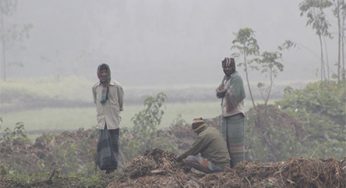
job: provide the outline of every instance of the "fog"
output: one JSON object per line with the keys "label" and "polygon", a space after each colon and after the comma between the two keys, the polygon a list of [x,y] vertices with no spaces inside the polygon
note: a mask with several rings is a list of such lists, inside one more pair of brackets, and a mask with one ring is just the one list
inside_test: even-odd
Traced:
{"label": "fog", "polygon": [[[231,54],[230,48],[235,32],[244,27],[249,27],[253,29],[262,50],[276,50],[276,47],[286,40],[291,40],[297,43],[297,47],[284,54],[285,70],[279,76],[277,82],[292,82],[312,80],[319,78],[316,73],[319,66],[319,48],[318,39],[311,27],[306,27],[306,18],[300,16],[298,5],[301,0],[217,0],[211,1],[199,0],[57,0],[18,0],[17,9],[13,15],[5,17],[5,23],[30,24],[34,27],[29,31],[29,38],[20,42],[21,48],[8,50],[8,79],[36,78],[45,77],[60,77],[74,75],[85,77],[91,80],[96,80],[96,66],[101,63],[108,63],[112,70],[112,77],[123,84],[137,86],[166,85],[198,85],[218,83],[223,75],[220,63],[223,58]],[[335,66],[336,48],[337,43],[335,39],[328,42],[330,68],[335,72]],[[257,80],[258,73],[250,76],[250,80]],[[336,25],[335,19],[331,17],[331,25]],[[10,62],[21,62],[22,66],[15,64]],[[336,29],[331,27],[331,32],[335,33]],[[244,76],[243,71],[239,70]]]}

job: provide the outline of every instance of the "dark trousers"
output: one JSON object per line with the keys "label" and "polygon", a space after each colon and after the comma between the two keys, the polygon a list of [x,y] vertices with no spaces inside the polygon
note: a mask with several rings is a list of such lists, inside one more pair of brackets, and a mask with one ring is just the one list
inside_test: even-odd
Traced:
{"label": "dark trousers", "polygon": [[[115,154],[116,154],[116,157],[118,157],[119,151],[119,128],[117,129],[108,129],[109,135],[110,133],[110,138],[111,144]],[[100,130],[100,134],[103,131],[105,130]]]}

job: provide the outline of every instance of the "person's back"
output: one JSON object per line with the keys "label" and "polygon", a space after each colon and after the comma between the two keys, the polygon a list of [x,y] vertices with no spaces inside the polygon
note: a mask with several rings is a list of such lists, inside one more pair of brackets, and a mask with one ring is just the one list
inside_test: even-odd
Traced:
{"label": "person's back", "polygon": [[223,171],[225,167],[229,166],[229,154],[226,145],[226,143],[222,137],[222,136],[218,130],[212,127],[208,127],[205,122],[203,118],[194,118],[192,125],[192,130],[198,135],[191,148],[179,156],[177,158],[177,162],[182,161],[187,167],[191,167],[206,173],[209,173]]}
{"label": "person's back", "polygon": [[205,138],[209,144],[201,153],[202,157],[203,157],[209,160],[215,164],[219,166],[227,166],[229,163],[229,155],[226,144],[223,138],[218,130],[212,127],[208,127],[198,135],[199,136]]}

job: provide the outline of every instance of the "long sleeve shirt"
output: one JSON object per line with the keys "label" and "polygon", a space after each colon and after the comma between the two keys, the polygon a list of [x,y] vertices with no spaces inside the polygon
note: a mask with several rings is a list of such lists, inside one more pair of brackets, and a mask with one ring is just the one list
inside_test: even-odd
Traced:
{"label": "long sleeve shirt", "polygon": [[202,157],[207,159],[217,165],[221,167],[225,166],[229,164],[229,159],[230,159],[225,140],[223,139],[218,130],[212,127],[207,127],[198,134],[198,136],[190,149],[185,152],[178,157],[177,160],[181,160],[185,158],[190,155],[196,155],[200,153]]}
{"label": "long sleeve shirt", "polygon": [[244,109],[244,104],[245,92],[243,84],[243,81],[238,72],[234,72],[231,76],[227,77],[228,76],[225,76],[221,84],[222,88],[222,90],[217,89],[217,94],[218,92],[220,93],[217,97],[222,99],[221,105],[222,109],[222,115],[223,117],[227,117],[235,115],[240,113],[244,114],[243,107]]}
{"label": "long sleeve shirt", "polygon": [[120,111],[123,111],[123,99],[124,93],[123,89],[119,83],[112,81],[111,81],[109,85],[109,87],[108,100],[103,104],[101,103],[102,91],[104,86],[100,83],[96,83],[92,88],[93,98],[96,105],[97,117],[97,128],[100,129],[104,129],[104,128],[106,124],[108,129],[118,129],[120,124],[121,119],[120,115]]}

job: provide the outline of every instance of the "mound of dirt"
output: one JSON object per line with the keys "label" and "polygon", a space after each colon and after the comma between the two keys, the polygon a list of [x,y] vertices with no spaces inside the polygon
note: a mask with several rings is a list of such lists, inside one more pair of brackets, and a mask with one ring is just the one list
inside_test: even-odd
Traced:
{"label": "mound of dirt", "polygon": [[323,160],[315,159],[294,158],[286,161],[271,163],[262,163],[246,161],[241,163],[234,168],[227,169],[223,172],[211,174],[206,174],[195,171],[185,171],[175,160],[175,155],[158,149],[154,149],[141,156],[139,156],[130,162],[124,170],[122,175],[109,184],[107,188],[138,187],[220,187],[310,187],[346,187],[346,159],[339,161],[332,159]]}

